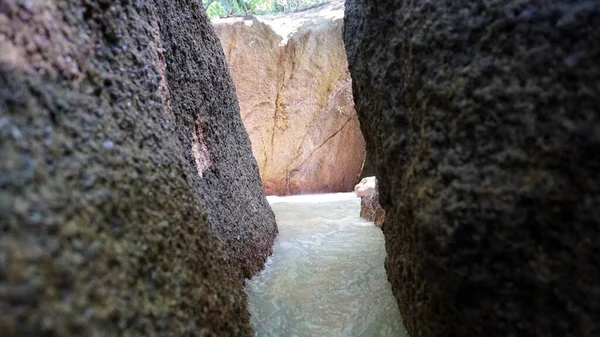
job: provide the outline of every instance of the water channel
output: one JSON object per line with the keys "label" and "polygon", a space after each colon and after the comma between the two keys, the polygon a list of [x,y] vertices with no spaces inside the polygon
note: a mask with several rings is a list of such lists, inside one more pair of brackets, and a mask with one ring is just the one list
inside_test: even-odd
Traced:
{"label": "water channel", "polygon": [[331,194],[282,197],[268,197],[277,219],[280,233],[275,242],[273,254],[263,271],[246,283],[252,326],[257,336],[406,336],[400,320],[400,315],[384,270],[385,250],[383,232],[372,223],[359,218],[360,200],[352,193]]}

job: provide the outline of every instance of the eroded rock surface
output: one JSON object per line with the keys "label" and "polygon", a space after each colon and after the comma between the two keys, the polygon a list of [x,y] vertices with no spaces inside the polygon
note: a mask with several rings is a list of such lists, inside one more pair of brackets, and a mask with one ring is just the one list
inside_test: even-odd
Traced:
{"label": "eroded rock surface", "polygon": [[339,0],[332,4],[295,14],[272,15],[246,20],[240,18],[212,20],[223,47],[236,87],[243,121],[249,134],[267,194],[285,195],[313,192],[327,192],[350,191],[358,181],[365,155],[364,142],[353,105],[351,85],[341,33],[343,5]]}
{"label": "eroded rock surface", "polygon": [[273,215],[266,201],[248,138],[241,121],[235,92],[219,42],[198,1],[0,1],[0,235],[0,330],[3,336],[140,336],[250,335],[242,278],[258,271],[270,252],[276,229]]}
{"label": "eroded rock surface", "polygon": [[377,227],[381,227],[385,218],[385,211],[379,203],[379,196],[378,185],[376,177],[372,176],[364,178],[356,185],[354,190],[357,197],[361,197],[360,217],[373,222]]}
{"label": "eroded rock surface", "polygon": [[600,93],[600,8],[597,1],[455,1],[349,0],[346,5],[344,33],[357,111],[380,186],[380,201],[387,213],[384,231],[388,256],[386,267],[406,328],[411,336],[594,336],[600,333],[600,323],[595,319],[600,311],[600,253],[600,175],[600,118],[598,100]]}

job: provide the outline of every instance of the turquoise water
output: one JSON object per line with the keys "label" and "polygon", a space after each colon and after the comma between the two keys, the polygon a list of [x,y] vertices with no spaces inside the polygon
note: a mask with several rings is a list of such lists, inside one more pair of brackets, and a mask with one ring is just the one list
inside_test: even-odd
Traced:
{"label": "turquoise water", "polygon": [[280,232],[274,246],[274,252],[262,273],[247,281],[246,285],[252,326],[257,336],[406,336],[402,326],[399,312],[384,270],[385,251],[383,234],[380,229],[359,217],[360,201],[353,193],[295,196],[287,197],[268,197],[277,219]]}

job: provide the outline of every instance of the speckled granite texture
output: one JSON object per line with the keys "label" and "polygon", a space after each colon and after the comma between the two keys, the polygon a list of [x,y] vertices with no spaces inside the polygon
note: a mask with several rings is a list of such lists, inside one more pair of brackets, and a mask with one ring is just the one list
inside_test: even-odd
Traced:
{"label": "speckled granite texture", "polygon": [[346,6],[344,34],[357,112],[380,187],[380,201],[387,213],[384,231],[388,256],[386,267],[406,328],[412,337],[453,336],[600,336],[600,249],[600,5],[598,1],[458,1],[348,0]]}
{"label": "speckled granite texture", "polygon": [[0,2],[0,329],[2,336],[238,336],[251,334],[242,279],[260,270],[269,253],[277,230],[272,212],[266,202],[248,138],[241,122],[235,92],[219,43],[198,0],[172,1],[25,1],[9,0]]}

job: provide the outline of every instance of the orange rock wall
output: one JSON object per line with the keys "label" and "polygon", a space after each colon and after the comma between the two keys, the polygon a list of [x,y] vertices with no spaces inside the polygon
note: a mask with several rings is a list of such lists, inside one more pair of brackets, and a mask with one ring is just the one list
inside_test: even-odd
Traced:
{"label": "orange rock wall", "polygon": [[285,44],[268,24],[253,19],[253,21],[215,24],[215,29],[221,41],[235,84],[240,105],[242,119],[251,139],[253,152],[258,162],[261,177],[267,194],[283,195],[309,193],[351,191],[358,180],[365,157],[365,147],[353,103],[350,78],[341,33],[342,20],[321,21],[316,24],[305,24],[289,37]]}

